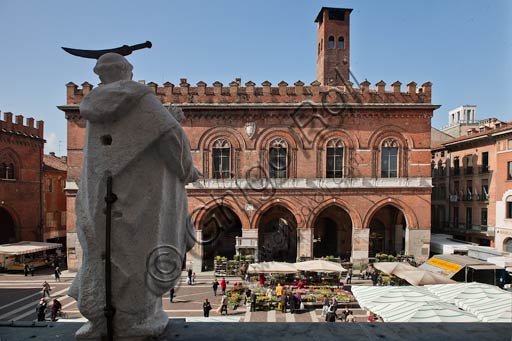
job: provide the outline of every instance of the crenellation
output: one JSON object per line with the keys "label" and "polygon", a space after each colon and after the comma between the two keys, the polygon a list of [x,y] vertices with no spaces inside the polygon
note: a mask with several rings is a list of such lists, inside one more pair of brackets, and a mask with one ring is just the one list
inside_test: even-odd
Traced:
{"label": "crenellation", "polygon": [[[178,86],[166,81],[161,87],[156,82],[137,81],[141,84],[144,84],[151,88],[163,103],[298,103],[308,100],[319,103],[333,88],[339,95],[334,99],[328,99],[334,103],[341,100],[347,103],[431,103],[432,82],[424,82],[420,88],[415,82],[409,82],[404,93],[401,88],[402,83],[398,81],[393,82],[390,89],[386,89],[386,83],[382,80],[375,84],[375,88],[371,88],[371,83],[366,79],[356,87],[349,81],[345,81],[343,85],[332,87],[334,86],[323,85],[316,80],[307,85],[299,80],[291,86],[285,81],[281,81],[275,86],[268,80],[263,81],[258,88],[253,81],[248,81],[241,87],[241,81],[232,81],[226,86],[218,80],[209,85],[203,81],[196,82],[196,86],[191,87],[186,78],[181,78]],[[93,86],[87,82],[82,83],[82,88],[71,82],[67,84],[67,104],[79,104],[84,96],[92,90]]]}
{"label": "crenellation", "polygon": [[[16,115],[13,123],[13,112],[4,112],[4,120],[0,120],[0,129],[4,130],[8,132],[18,134],[25,135],[32,138],[38,138],[42,139],[44,132],[43,121],[39,121],[35,122],[34,118],[30,117],[25,119],[23,115]],[[24,125],[24,119],[27,122]]]}

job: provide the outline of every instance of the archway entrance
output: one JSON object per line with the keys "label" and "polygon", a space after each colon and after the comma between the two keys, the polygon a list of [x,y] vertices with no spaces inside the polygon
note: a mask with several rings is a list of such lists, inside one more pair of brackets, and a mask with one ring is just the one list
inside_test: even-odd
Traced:
{"label": "archway entrance", "polygon": [[239,218],[233,210],[225,206],[217,206],[208,212],[201,226],[203,246],[203,271],[213,270],[213,261],[216,256],[225,257],[232,260],[236,252],[235,248],[237,236],[242,236],[242,225]]}
{"label": "archway entrance", "polygon": [[277,261],[296,262],[297,254],[297,233],[296,229],[297,225],[296,220],[292,213],[286,208],[282,206],[273,206],[263,213],[258,228],[258,261]]}
{"label": "archway entrance", "polygon": [[348,213],[343,209],[337,206],[333,205],[326,208],[319,214],[314,223],[313,256],[317,258],[321,257],[330,256],[340,257],[342,259],[350,259],[352,244],[352,222]]}
{"label": "archway entrance", "polygon": [[16,228],[13,217],[10,214],[6,209],[0,207],[0,244],[4,244],[16,242]]}
{"label": "archway entrance", "polygon": [[375,257],[376,253],[395,254],[403,253],[405,249],[405,229],[407,228],[405,216],[401,210],[391,205],[387,205],[376,211],[370,223],[370,232],[369,251],[370,257]]}
{"label": "archway entrance", "polygon": [[512,253],[512,238],[509,238],[504,241],[504,243],[503,248],[505,252],[509,252]]}

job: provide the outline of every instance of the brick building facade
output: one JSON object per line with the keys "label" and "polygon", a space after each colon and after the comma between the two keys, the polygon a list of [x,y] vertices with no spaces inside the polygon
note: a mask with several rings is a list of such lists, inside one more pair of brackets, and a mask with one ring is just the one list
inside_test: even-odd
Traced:
{"label": "brick building facade", "polygon": [[67,157],[57,157],[54,152],[43,156],[43,190],[44,234],[43,241],[61,243],[64,247],[66,243],[66,198],[64,190],[66,181],[67,173]]}
{"label": "brick building facade", "polygon": [[43,229],[42,218],[43,212],[41,195],[43,150],[44,145],[43,132],[43,121],[38,121],[34,126],[34,118],[27,118],[25,124],[23,115],[16,115],[13,122],[13,114],[9,112],[4,112],[4,119],[0,121],[0,244],[10,243],[24,240],[33,241],[41,241],[43,237]]}
{"label": "brick building facade", "polygon": [[432,209],[432,229],[436,232],[451,234],[459,239],[494,247],[498,250],[512,252],[512,126],[508,123],[495,120],[482,120],[480,126],[469,129],[464,136],[447,141],[433,147],[432,152],[432,170],[433,184]]}
{"label": "brick building facade", "polygon": [[[164,105],[175,105],[183,110],[184,118],[181,123],[190,141],[194,163],[203,175],[202,179],[188,186],[189,208],[195,224],[197,243],[187,256],[196,271],[209,268],[215,255],[231,257],[237,252],[255,254],[259,260],[277,260],[294,261],[299,257],[338,256],[358,263],[379,252],[392,253],[404,252],[422,259],[428,258],[430,237],[430,205],[431,201],[430,150],[431,119],[436,106],[431,103],[431,83],[427,82],[420,87],[410,81],[403,92],[400,81],[394,82],[389,90],[382,80],[372,89],[368,80],[355,85],[348,81],[349,69],[349,9],[322,8],[316,20],[318,24],[318,42],[317,79],[307,86],[299,80],[291,86],[283,81],[274,86],[267,80],[259,86],[250,81],[243,84],[239,78],[225,86],[218,81],[209,86],[202,81],[192,86],[183,78],[177,87],[169,82],[159,86],[152,82],[147,84]],[[86,125],[79,112],[79,102],[93,87],[86,81],[81,88],[72,83],[67,83],[67,104],[59,107],[65,114],[68,123],[68,178],[66,186],[67,204],[68,264],[72,270],[78,266],[81,255],[75,232],[74,203],[79,182]]]}

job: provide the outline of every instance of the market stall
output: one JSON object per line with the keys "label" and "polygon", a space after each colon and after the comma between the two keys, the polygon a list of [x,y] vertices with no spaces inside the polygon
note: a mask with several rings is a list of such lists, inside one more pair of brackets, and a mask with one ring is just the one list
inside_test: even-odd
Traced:
{"label": "market stall", "polygon": [[10,271],[23,271],[25,263],[29,263],[35,267],[39,267],[48,265],[48,258],[45,251],[59,249],[63,246],[59,243],[52,243],[29,241],[22,241],[16,243],[0,245],[0,263],[5,270]]}

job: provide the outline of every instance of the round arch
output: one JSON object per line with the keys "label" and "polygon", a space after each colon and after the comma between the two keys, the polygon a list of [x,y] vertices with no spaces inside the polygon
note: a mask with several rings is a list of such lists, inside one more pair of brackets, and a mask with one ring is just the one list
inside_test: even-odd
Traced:
{"label": "round arch", "polygon": [[197,145],[193,146],[192,149],[199,150],[211,150],[211,147],[214,141],[219,138],[223,138],[230,142],[231,146],[236,150],[247,149],[246,142],[241,133],[235,129],[228,127],[215,127],[207,130],[202,134],[197,143]]}
{"label": "round arch", "polygon": [[352,222],[352,226],[359,227],[363,226],[361,218],[358,212],[353,209],[345,200],[337,198],[330,198],[320,203],[313,209],[309,215],[309,218],[306,226],[310,228],[314,228],[313,224],[323,210],[330,206],[336,206],[346,211],[350,218]]}
{"label": "round arch", "polygon": [[295,262],[297,258],[297,221],[293,212],[285,206],[281,204],[274,204],[263,211],[258,220],[258,261],[280,261]]}
{"label": "round arch", "polygon": [[0,150],[0,163],[4,162],[9,163],[13,163],[15,168],[14,174],[14,178],[16,179],[20,179],[21,174],[20,173],[20,169],[22,169],[23,165],[20,157],[19,156],[13,149],[9,148],[5,148],[5,149]]}
{"label": "round arch", "polygon": [[331,205],[324,205],[322,209],[318,211],[315,215],[311,225],[313,229],[313,257],[335,256],[345,260],[349,260],[352,252],[352,238],[353,222],[348,211],[341,205],[331,202]]}
{"label": "round arch", "polygon": [[249,228],[250,224],[248,214],[240,208],[240,202],[235,202],[234,198],[228,197],[229,198],[222,197],[222,198],[208,202],[192,211],[191,216],[193,220],[195,229],[200,230],[202,225],[204,222],[208,213],[209,212],[216,207],[221,206],[226,207],[234,212],[242,224],[242,228]]}
{"label": "round arch", "polygon": [[401,201],[395,198],[386,198],[374,204],[372,208],[367,212],[363,221],[363,227],[366,228],[368,227],[371,220],[377,211],[378,211],[383,207],[389,205],[393,206],[398,209],[402,211],[405,217],[408,229],[419,229],[417,217],[414,212],[408,205]]}
{"label": "round arch", "polygon": [[296,150],[299,148],[304,148],[303,142],[301,138],[291,129],[288,130],[282,129],[267,128],[258,136],[256,136],[256,141],[255,145],[257,150],[268,150],[270,144],[273,139],[279,137],[284,138],[288,142],[290,149]]}
{"label": "round arch", "polygon": [[503,242],[503,251],[507,252],[512,253],[512,237],[507,237]]}
{"label": "round arch", "polygon": [[213,270],[214,258],[218,256],[225,257],[228,259],[233,259],[236,253],[236,237],[242,237],[242,224],[239,217],[231,208],[221,204],[215,206],[208,210],[199,226],[202,233],[201,239],[202,251],[202,270]]}
{"label": "round arch", "polygon": [[341,129],[336,128],[334,129],[327,129],[329,130],[319,132],[313,139],[313,149],[316,150],[321,149],[325,149],[326,142],[334,138],[340,138],[344,144],[346,148],[353,150],[359,148],[359,144],[357,140],[352,138],[347,132]]}
{"label": "round arch", "polygon": [[264,204],[258,208],[253,217],[250,227],[252,229],[257,229],[265,212],[269,210],[273,206],[282,206],[290,211],[293,215],[298,227],[302,227],[306,225],[301,215],[296,208],[296,205],[290,201],[286,199],[280,198],[275,198],[268,201]]}
{"label": "round arch", "polygon": [[382,141],[387,138],[396,138],[401,144],[404,149],[415,148],[412,139],[408,136],[403,128],[393,125],[386,125],[374,131],[369,138],[368,143],[369,149],[379,149]]}

